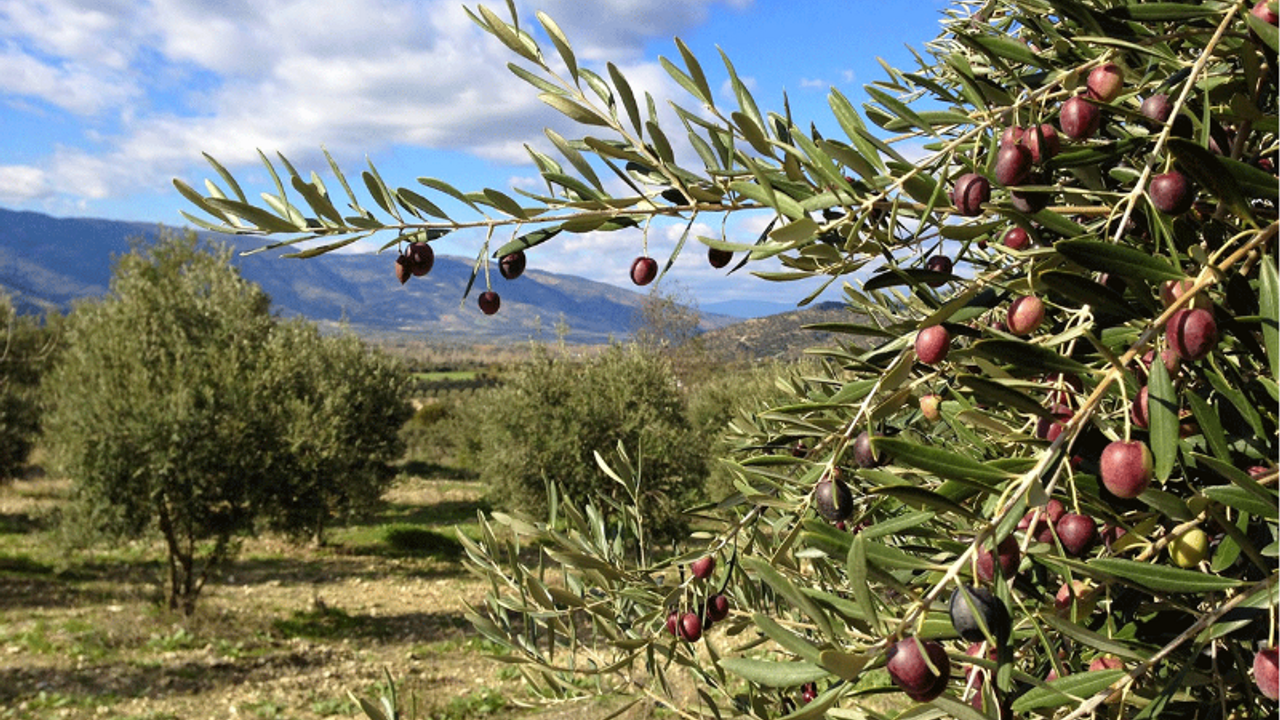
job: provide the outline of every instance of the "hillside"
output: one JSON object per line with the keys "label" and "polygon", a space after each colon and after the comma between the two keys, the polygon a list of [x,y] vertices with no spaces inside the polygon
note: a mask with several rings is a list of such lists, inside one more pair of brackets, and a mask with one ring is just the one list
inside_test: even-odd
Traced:
{"label": "hillside", "polygon": [[839,303],[825,302],[810,307],[742,321],[706,332],[702,337],[706,347],[714,356],[728,359],[749,360],[775,359],[780,360],[794,360],[803,356],[806,348],[821,346],[835,347],[852,344],[862,346],[867,344],[865,339],[844,334],[806,328],[806,326],[822,323],[848,323],[866,320]]}

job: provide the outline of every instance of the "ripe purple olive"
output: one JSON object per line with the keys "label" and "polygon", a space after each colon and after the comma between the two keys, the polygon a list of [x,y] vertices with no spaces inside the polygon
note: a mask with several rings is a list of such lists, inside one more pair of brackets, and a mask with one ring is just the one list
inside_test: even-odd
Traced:
{"label": "ripe purple olive", "polygon": [[644,256],[640,256],[635,259],[631,265],[630,274],[633,283],[639,286],[643,286],[648,284],[656,278],[658,270],[658,264],[656,260],[650,257]]}
{"label": "ripe purple olive", "polygon": [[[1258,0],[1250,11],[1251,14],[1261,20],[1272,25],[1277,25],[1280,18],[1277,14],[1271,7],[1269,0]],[[1274,695],[1269,697],[1276,699]],[[1274,649],[1272,651],[1274,659]]]}
{"label": "ripe purple olive", "polygon": [[[1253,663],[1253,670],[1255,682],[1260,691],[1264,695],[1272,700],[1280,699],[1280,656],[1276,647],[1270,647],[1261,650],[1256,653]],[[1275,23],[1274,16],[1271,22]]]}
{"label": "ripe purple olive", "polygon": [[[1170,348],[1166,348],[1160,352],[1160,361],[1165,367],[1166,371],[1171,377],[1176,375],[1180,370],[1181,359],[1175,351]],[[1140,381],[1146,382],[1148,375],[1148,370],[1156,358],[1154,349],[1144,354],[1139,365],[1135,369],[1135,373]]]}
{"label": "ripe purple olive", "polygon": [[697,614],[692,612],[687,612],[681,617],[678,625],[679,635],[681,638],[689,642],[695,642],[701,638],[703,628],[701,620]]}
{"label": "ripe purple olive", "polygon": [[1060,139],[1056,130],[1052,125],[1042,124],[1037,127],[1029,128],[1024,139],[1024,144],[1031,153],[1032,161],[1036,164],[1041,164],[1056,155],[1060,149]]}
{"label": "ripe purple olive", "polygon": [[1015,335],[1029,335],[1039,328],[1044,319],[1045,313],[1044,303],[1036,296],[1028,295],[1017,298],[1010,306],[1006,320],[1007,326],[1010,332]]}
{"label": "ripe purple olive", "polygon": [[1021,227],[1014,226],[1007,231],[1003,236],[1002,241],[1005,246],[1013,250],[1019,251],[1024,250],[1030,245],[1030,237],[1026,230]]}
{"label": "ripe purple olive", "polygon": [[1143,117],[1158,125],[1163,125],[1169,118],[1172,112],[1172,103],[1170,97],[1165,94],[1155,94],[1144,99],[1140,107],[1140,112]]}
{"label": "ripe purple olive", "polygon": [[[937,255],[929,257],[925,264],[925,270],[943,275],[950,275],[953,270],[953,263],[951,259],[944,255]],[[940,287],[947,281],[943,280],[937,280],[927,283],[932,287]]]}
{"label": "ripe purple olive", "polygon": [[1021,144],[1023,142],[1027,133],[1024,128],[1017,126],[1009,126],[1003,132],[1000,139],[1000,146]]}
{"label": "ripe purple olive", "polygon": [[1102,103],[1110,103],[1119,96],[1123,87],[1123,73],[1119,66],[1113,63],[1107,63],[1092,70],[1087,78],[1086,85],[1090,97]]}
{"label": "ripe purple olive", "polygon": [[952,192],[952,201],[959,215],[970,217],[979,216],[982,212],[982,205],[989,201],[991,192],[990,183],[984,176],[976,173],[966,173],[957,178]]}
{"label": "ripe purple olive", "polygon": [[1153,459],[1149,448],[1142,441],[1126,441],[1116,440],[1105,446],[1100,459],[1100,473],[1103,484],[1112,494],[1120,498],[1129,499],[1137,497],[1148,488],[1153,477]]}
{"label": "ripe purple olive", "polygon": [[976,550],[976,572],[979,579],[984,582],[993,582],[995,574],[995,564],[998,560],[1002,576],[1007,579],[1013,577],[1016,573],[1021,560],[1020,551],[1017,539],[1012,535],[1008,535],[997,545],[995,555],[983,545]]}
{"label": "ripe purple olive", "polygon": [[[1160,297],[1164,307],[1168,308],[1194,288],[1196,281],[1189,279],[1182,280],[1167,280],[1160,287]],[[1212,307],[1212,301],[1203,293],[1197,292],[1185,307],[1208,309]]]}
{"label": "ripe purple olive", "polygon": [[500,298],[497,292],[489,290],[480,294],[478,300],[478,304],[482,312],[487,315],[492,315],[498,312],[500,305]]}
{"label": "ripe purple olive", "polygon": [[733,254],[731,251],[708,247],[708,262],[713,268],[720,269],[725,267],[733,260]]}
{"label": "ripe purple olive", "polygon": [[672,635],[677,637],[679,636],[679,632],[678,628],[681,616],[679,612],[675,610],[672,610],[667,617],[665,625],[667,631]]}
{"label": "ripe purple olive", "polygon": [[1115,669],[1123,669],[1123,663],[1119,658],[1108,655],[1103,655],[1097,657],[1091,661],[1088,667],[1088,671],[1093,671]]}
{"label": "ripe purple olive", "polygon": [[1134,425],[1142,429],[1148,428],[1149,424],[1149,387],[1144,385],[1139,391],[1137,396],[1132,406],[1131,417]]}
{"label": "ripe purple olive", "polygon": [[509,254],[503,256],[499,261],[499,270],[501,275],[508,280],[513,280],[519,277],[525,269],[526,265],[526,258],[525,254],[522,250],[518,250]]}
{"label": "ripe purple olive", "polygon": [[1051,544],[1055,535],[1055,528],[1057,523],[1066,513],[1066,509],[1062,502],[1056,498],[1051,498],[1046,504],[1044,508],[1038,512],[1034,509],[1028,512],[1021,518],[1017,527],[1031,535],[1036,541]]}
{"label": "ripe purple olive", "polygon": [[1097,524],[1093,517],[1080,514],[1070,513],[1062,516],[1056,523],[1056,531],[1064,550],[1070,555],[1079,557],[1085,555],[1093,546],[1097,538]]}
{"label": "ripe purple olive", "polygon": [[808,704],[817,698],[819,693],[815,682],[809,682],[802,685],[801,693],[802,704]]}
{"label": "ripe purple olive", "polygon": [[1001,146],[997,153],[994,170],[997,182],[1007,186],[1020,184],[1026,179],[1030,172],[1032,161],[1032,152],[1023,144],[1007,144]]}
{"label": "ripe purple olive", "polygon": [[409,245],[406,255],[408,259],[409,268],[414,276],[424,276],[432,269],[434,261],[434,251],[428,243],[424,242],[414,242]]}
{"label": "ripe purple olive", "polygon": [[853,513],[853,496],[847,485],[838,477],[824,476],[814,487],[814,502],[817,512],[827,521],[835,523],[842,522],[850,518]]}
{"label": "ripe purple olive", "polygon": [[396,258],[394,270],[397,280],[403,285],[412,277],[411,264],[406,254],[401,254]]}
{"label": "ripe purple olive", "polygon": [[875,468],[883,465],[888,462],[887,454],[882,450],[875,449],[873,441],[877,438],[864,429],[855,439],[853,445],[853,456],[856,463],[862,468]]}
{"label": "ripe purple olive", "polygon": [[1053,442],[1058,438],[1074,414],[1068,406],[1062,404],[1058,404],[1050,409],[1051,418],[1042,417],[1038,422],[1036,431],[1037,437]]}
{"label": "ripe purple olive", "polygon": [[1165,329],[1166,336],[1171,350],[1182,360],[1198,361],[1208,356],[1217,344],[1219,338],[1217,326],[1212,312],[1199,308],[1177,310],[1171,317]]}
{"label": "ripe purple olive", "polygon": [[1080,140],[1089,138],[1096,134],[1101,124],[1101,114],[1098,107],[1082,96],[1075,96],[1065,101],[1061,108],[1059,115],[1059,124],[1064,134],[1075,140]]}
{"label": "ripe purple olive", "polygon": [[1097,602],[1094,593],[1086,583],[1077,579],[1069,583],[1064,583],[1056,593],[1054,599],[1055,610],[1059,616],[1071,619],[1074,622],[1080,623],[1090,616],[1096,608]]}
{"label": "ripe purple olive", "polygon": [[703,580],[710,578],[715,569],[716,563],[715,557],[710,555],[698,559],[690,564],[690,571],[694,577]]}
{"label": "ripe purple olive", "polygon": [[1188,178],[1181,173],[1174,171],[1154,176],[1148,188],[1148,193],[1154,206],[1163,213],[1170,215],[1180,215],[1191,208],[1195,200],[1195,193]]}
{"label": "ripe purple olive", "polygon": [[730,606],[728,598],[724,594],[716,593],[707,598],[705,609],[705,614],[710,621],[717,622],[725,619],[729,615]]}
{"label": "ripe purple olive", "polygon": [[945,689],[950,669],[949,659],[943,647],[937,641],[924,641],[908,637],[891,646],[887,653],[887,669],[893,682],[916,702],[928,702],[939,696]]}
{"label": "ripe purple olive", "polygon": [[946,358],[950,348],[950,334],[944,326],[935,325],[923,329],[918,332],[914,346],[917,357],[921,362],[930,365],[934,365]]}

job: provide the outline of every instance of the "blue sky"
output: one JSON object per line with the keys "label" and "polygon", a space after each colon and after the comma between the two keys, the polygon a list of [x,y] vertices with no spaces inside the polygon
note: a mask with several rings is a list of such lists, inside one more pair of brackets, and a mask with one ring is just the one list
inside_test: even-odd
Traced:
{"label": "blue sky", "polygon": [[[327,146],[350,175],[358,175],[368,156],[392,186],[414,186],[422,174],[443,178],[462,188],[534,186],[536,175],[522,144],[551,149],[541,130],[550,124],[568,135],[574,130],[538,101],[535,92],[505,69],[510,52],[473,25],[457,0],[354,0],[326,3],[302,0],[0,0],[0,206],[55,214],[183,224],[178,210],[189,209],[170,184],[177,176],[196,186],[213,174],[200,155],[207,151],[230,166],[250,194],[270,189],[255,152],[284,152],[303,173],[326,170],[318,150]],[[679,57],[672,39],[678,35],[698,55],[715,86],[726,78],[716,48],[724,49],[764,110],[781,110],[784,91],[799,122],[834,128],[825,98],[834,86],[860,105],[863,84],[886,77],[877,56],[898,67],[913,65],[907,46],[918,48],[936,35],[946,0],[825,0],[801,2],[777,0],[549,0],[518,4],[524,22],[532,23],[535,9],[545,10],[565,29],[583,65],[603,70],[606,60],[619,65],[634,87],[688,105],[693,104],[659,67],[658,56]],[[627,267],[640,248],[639,235],[587,234],[539,249],[530,266],[627,285]],[[679,259],[673,277],[704,303],[776,293],[796,300],[805,289],[773,286],[735,276],[727,281],[706,266],[699,246]],[[655,257],[671,251],[680,228],[651,232],[648,249]],[[748,218],[729,222],[730,239],[751,240],[764,220]],[[442,253],[475,255],[479,238],[464,235],[440,246]],[[489,6],[505,16],[505,2],[490,0]],[[717,223],[700,230],[718,233]]]}

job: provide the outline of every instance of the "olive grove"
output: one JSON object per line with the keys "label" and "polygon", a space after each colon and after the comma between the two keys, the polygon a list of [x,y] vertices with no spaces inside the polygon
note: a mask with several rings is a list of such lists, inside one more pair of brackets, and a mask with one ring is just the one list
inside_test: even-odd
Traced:
{"label": "olive grove", "polygon": [[[758,239],[685,236],[676,253],[701,246],[717,266],[777,258],[783,269],[757,273],[774,281],[815,276],[842,283],[852,320],[823,328],[875,341],[870,351],[848,344],[816,349],[822,369],[778,378],[791,397],[733,419],[738,444],[720,461],[734,476],[734,493],[689,511],[697,529],[674,555],[637,545],[636,517],[604,513],[591,497],[560,497],[549,518],[486,517],[483,542],[465,542],[471,563],[494,588],[472,620],[551,702],[602,692],[662,702],[678,717],[1030,717],[1272,717],[1276,710],[1277,496],[1277,38],[1274,1],[966,0],[954,3],[913,67],[888,69],[859,108],[834,88],[828,102],[840,132],[822,134],[806,119],[762,109],[726,56],[719,60],[736,101],[721,104],[704,63],[679,41],[663,66],[688,95],[670,105],[679,124],[664,123],[652,96],[636,94],[617,66],[583,67],[553,19],[469,8],[473,19],[516,55],[510,66],[546,103],[582,126],[579,138],[547,133],[557,157],[529,148],[546,186],[540,192],[461,189],[427,176],[416,188],[390,187],[372,166],[361,173],[363,202],[335,162],[329,182],[263,158],[277,185],[253,203],[221,164],[204,194],[177,179],[198,226],[270,237],[307,258],[382,231],[410,259],[447,232],[483,228],[476,266],[509,257],[532,262],[562,234],[618,230],[619,242],[638,242],[653,222],[766,212],[773,221]],[[601,469],[635,497],[644,493],[645,469],[601,450]],[[468,217],[446,214],[438,198],[460,203]],[[648,283],[654,269],[637,262],[632,279]]]}

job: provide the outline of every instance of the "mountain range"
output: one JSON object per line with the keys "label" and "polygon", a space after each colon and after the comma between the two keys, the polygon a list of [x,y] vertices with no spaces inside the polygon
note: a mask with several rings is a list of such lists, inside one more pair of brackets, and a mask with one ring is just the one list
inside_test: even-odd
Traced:
{"label": "mountain range", "polygon": [[[307,260],[282,258],[279,251],[245,255],[238,253],[259,247],[261,239],[201,233],[202,237],[232,246],[241,275],[261,285],[272,298],[274,311],[285,317],[302,316],[323,326],[344,323],[359,334],[409,335],[453,342],[521,342],[533,338],[551,339],[563,331],[569,343],[598,343],[630,336],[646,295],[584,278],[529,269],[515,281],[500,280],[501,310],[493,316],[484,316],[475,305],[476,290],[464,301],[463,295],[471,275],[472,259],[438,255],[430,275],[399,285],[394,276],[394,253],[331,253]],[[84,218],[58,218],[40,213],[0,209],[0,285],[21,312],[65,311],[78,299],[101,296],[108,292],[113,257],[129,252],[133,244],[152,241],[167,229],[159,224]],[[741,319],[704,309],[700,313],[704,329],[723,327]],[[760,304],[746,307],[746,314],[788,309]]]}

